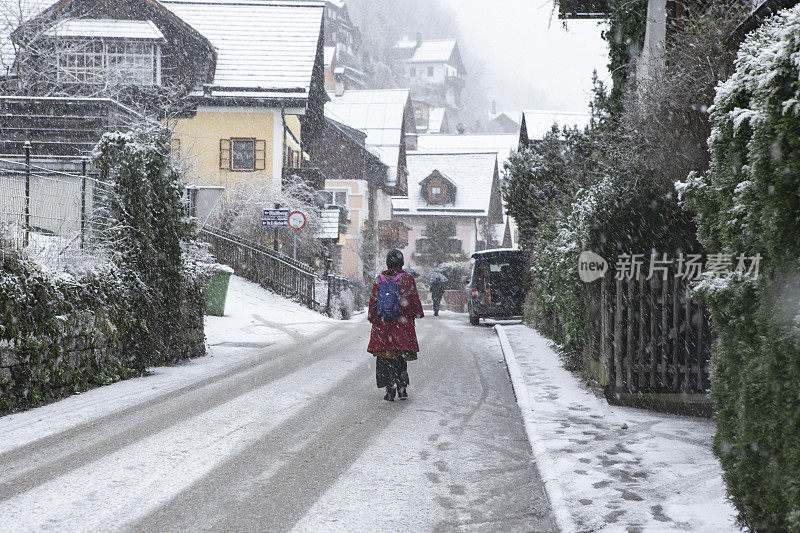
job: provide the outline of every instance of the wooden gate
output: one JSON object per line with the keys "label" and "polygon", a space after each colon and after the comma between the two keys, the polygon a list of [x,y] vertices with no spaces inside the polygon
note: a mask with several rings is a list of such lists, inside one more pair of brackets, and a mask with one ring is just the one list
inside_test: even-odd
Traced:
{"label": "wooden gate", "polygon": [[693,302],[690,297],[688,283],[671,274],[665,279],[655,277],[651,280],[615,279],[609,275],[602,279],[600,310],[601,320],[599,339],[601,364],[613,391],[620,393],[657,393],[706,394],[709,388],[709,365],[712,341],[707,310],[702,302]]}

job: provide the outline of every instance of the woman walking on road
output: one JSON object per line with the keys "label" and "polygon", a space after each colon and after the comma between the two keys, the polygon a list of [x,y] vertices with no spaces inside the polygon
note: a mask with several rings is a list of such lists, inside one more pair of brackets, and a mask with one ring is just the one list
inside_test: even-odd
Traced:
{"label": "woman walking on road", "polygon": [[413,277],[402,270],[404,259],[402,252],[394,248],[386,256],[387,270],[383,271],[374,282],[371,292],[368,315],[372,328],[368,351],[376,357],[376,378],[378,388],[385,388],[386,392],[384,399],[388,401],[394,401],[396,395],[401,400],[408,399],[406,388],[409,383],[407,368],[407,361],[416,360],[419,348],[415,330],[415,319],[425,317]]}

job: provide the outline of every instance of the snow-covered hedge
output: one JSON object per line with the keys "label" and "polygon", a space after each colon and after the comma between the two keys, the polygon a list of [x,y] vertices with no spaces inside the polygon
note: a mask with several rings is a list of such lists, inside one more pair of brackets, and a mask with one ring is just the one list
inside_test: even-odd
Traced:
{"label": "snow-covered hedge", "polygon": [[104,384],[135,375],[144,369],[143,364],[124,351],[123,340],[134,316],[128,314],[124,282],[116,271],[110,268],[77,276],[65,273],[55,276],[42,270],[33,263],[19,257],[5,256],[0,273],[0,412],[31,406],[99,384]]}
{"label": "snow-covered hedge", "polygon": [[151,135],[108,134],[99,144],[95,159],[104,180],[114,184],[114,193],[107,202],[109,224],[96,237],[106,247],[112,262],[84,272],[47,272],[3,242],[0,269],[0,412],[35,405],[85,388],[139,374],[149,366],[205,354],[203,323],[204,309],[202,290],[208,278],[198,263],[198,254],[192,254],[190,221],[185,219],[181,199],[181,186],[168,161],[168,135],[159,131]]}
{"label": "snow-covered hedge", "polygon": [[748,36],[739,52],[734,76],[719,86],[711,115],[713,128],[709,143],[713,157],[708,175],[694,175],[678,188],[687,206],[695,211],[700,237],[707,250],[717,253],[761,255],[760,274],[700,287],[707,298],[718,340],[713,353],[712,397],[715,403],[717,427],[715,450],[722,463],[728,489],[743,524],[754,530],[800,532],[800,6],[780,13]]}

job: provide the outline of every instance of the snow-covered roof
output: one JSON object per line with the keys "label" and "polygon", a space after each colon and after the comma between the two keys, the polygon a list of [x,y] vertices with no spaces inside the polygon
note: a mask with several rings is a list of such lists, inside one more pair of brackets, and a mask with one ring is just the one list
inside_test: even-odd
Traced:
{"label": "snow-covered roof", "polygon": [[445,62],[449,61],[458,42],[452,38],[445,40],[423,40],[416,49],[413,56],[406,61],[413,63],[432,62]]}
{"label": "snow-covered roof", "polygon": [[324,3],[308,1],[252,0],[160,0],[162,4],[210,41],[217,51],[217,58],[214,85],[223,89],[249,89],[263,96],[306,98],[310,90],[312,73],[321,31]]}
{"label": "snow-covered roof", "polygon": [[469,152],[497,152],[498,162],[501,168],[510,155],[511,151],[516,150],[519,142],[518,134],[437,134],[435,135],[418,135],[417,140],[417,151],[431,153],[447,151],[452,152],[458,151]]}
{"label": "snow-covered roof", "polygon": [[160,40],[165,36],[151,20],[126,20],[104,19],[85,19],[65,19],[57,23],[44,34],[55,37],[106,38],[135,39]]}
{"label": "snow-covered roof", "polygon": [[522,114],[525,124],[527,135],[529,140],[541,140],[548,131],[550,131],[554,123],[558,124],[559,128],[566,126],[577,126],[582,129],[588,125],[590,121],[590,116],[588,113],[555,111],[545,110],[524,110]]}
{"label": "snow-covered roof", "polygon": [[[392,197],[393,214],[398,216],[409,215],[425,215],[487,217],[489,212],[497,154],[493,151],[484,153],[431,153],[409,152],[407,156],[408,174],[408,197]],[[422,196],[420,184],[436,170],[455,185],[457,189],[454,202],[443,205],[429,205],[426,198]]]}
{"label": "snow-covered roof", "polygon": [[393,186],[395,183],[399,159],[405,108],[409,101],[410,90],[406,89],[393,89],[389,90],[347,90],[340,96],[329,92],[330,100],[325,106],[325,115],[330,118],[366,134],[365,145],[389,167],[388,185]]}
{"label": "snow-covered roof", "polygon": [[446,112],[446,108],[432,108],[429,113],[429,122],[428,133],[439,133],[442,128]]}

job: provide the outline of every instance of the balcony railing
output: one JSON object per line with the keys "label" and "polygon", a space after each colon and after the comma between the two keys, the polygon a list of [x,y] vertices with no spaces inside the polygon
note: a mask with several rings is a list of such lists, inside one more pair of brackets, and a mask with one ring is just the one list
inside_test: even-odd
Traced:
{"label": "balcony railing", "polygon": [[408,237],[410,228],[406,226],[402,222],[390,220],[378,221],[378,235],[380,244],[387,248],[397,248],[401,249],[408,246]]}
{"label": "balcony railing", "polygon": [[465,86],[465,81],[463,78],[455,76],[446,76],[445,80],[446,84],[451,85],[459,89],[463,89]]}

